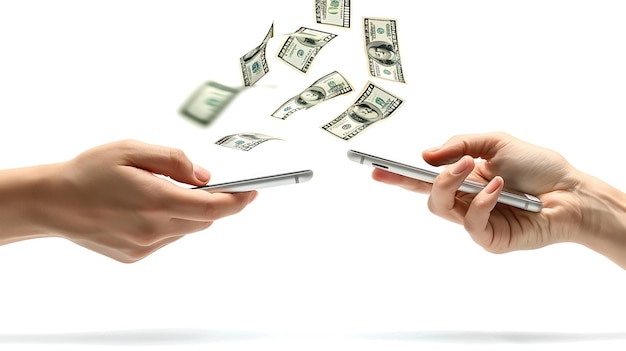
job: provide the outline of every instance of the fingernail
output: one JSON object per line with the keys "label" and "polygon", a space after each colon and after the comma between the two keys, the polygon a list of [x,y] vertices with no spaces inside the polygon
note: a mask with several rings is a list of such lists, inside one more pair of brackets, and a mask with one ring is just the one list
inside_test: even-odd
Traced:
{"label": "fingernail", "polygon": [[502,181],[500,176],[496,176],[488,183],[484,190],[485,190],[487,194],[491,194],[493,193],[499,188]]}
{"label": "fingernail", "polygon": [[463,173],[467,169],[468,165],[466,158],[463,158],[460,160],[455,164],[451,167],[450,172],[453,176],[457,176]]}
{"label": "fingernail", "polygon": [[258,192],[256,191],[252,191],[248,201],[248,204],[252,202],[257,198],[258,194]]}
{"label": "fingernail", "polygon": [[201,181],[205,182],[209,180],[210,178],[210,172],[203,168],[195,164],[193,166],[193,171],[196,178]]}

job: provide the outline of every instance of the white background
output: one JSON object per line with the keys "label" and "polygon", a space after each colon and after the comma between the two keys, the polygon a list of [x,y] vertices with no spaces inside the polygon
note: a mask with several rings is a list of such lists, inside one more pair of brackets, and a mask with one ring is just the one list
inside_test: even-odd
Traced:
{"label": "white background", "polygon": [[[476,246],[462,229],[427,212],[426,197],[374,182],[368,169],[345,158],[348,148],[360,149],[421,165],[421,150],[440,144],[455,134],[502,131],[561,152],[573,165],[624,190],[622,121],[626,113],[626,8],[621,1],[354,1],[351,30],[315,24],[314,1],[0,1],[0,167],[8,168],[68,160],[85,149],[125,137],[183,149],[192,160],[210,170],[216,181],[250,173],[304,167],[314,169],[314,179],[306,184],[261,190],[256,201],[239,214],[219,221],[205,231],[187,236],[135,264],[125,265],[60,239],[37,239],[0,247],[0,349],[148,349],[277,350],[416,349],[550,349],[568,346],[607,349],[626,346],[626,276],[623,270],[600,255],[573,244],[560,244],[538,250],[493,255]],[[262,41],[273,21],[276,34],[267,47],[270,72],[253,87],[242,92],[215,122],[206,128],[177,114],[182,102],[201,84],[210,80],[233,86],[242,85],[237,59]],[[318,128],[348,107],[369,79],[407,101],[389,120],[378,123],[347,143]],[[407,85],[368,76],[362,33],[362,16],[397,18],[401,54]],[[280,120],[269,115],[283,102],[334,69],[350,81],[356,91]],[[305,76],[274,57],[287,35],[303,26],[339,35],[322,50]],[[280,137],[246,153],[214,145],[221,136],[242,132],[257,132]]]}

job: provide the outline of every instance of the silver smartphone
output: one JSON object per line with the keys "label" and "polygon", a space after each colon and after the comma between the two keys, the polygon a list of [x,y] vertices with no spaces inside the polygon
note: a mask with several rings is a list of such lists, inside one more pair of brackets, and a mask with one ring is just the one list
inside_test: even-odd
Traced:
{"label": "silver smartphone", "polygon": [[[437,172],[413,166],[354,150],[349,150],[347,154],[349,159],[355,162],[381,169],[425,182],[432,183],[439,174]],[[503,189],[498,199],[499,202],[529,211],[534,212],[539,212],[542,208],[542,202],[535,196],[509,189]],[[479,193],[486,185],[467,180],[459,187],[459,191],[470,193]]]}
{"label": "silver smartphone", "polygon": [[214,193],[218,192],[225,193],[243,192],[265,188],[285,185],[302,183],[310,180],[313,176],[312,170],[302,170],[300,171],[290,172],[259,177],[240,180],[208,185],[196,187],[192,189],[200,189]]}

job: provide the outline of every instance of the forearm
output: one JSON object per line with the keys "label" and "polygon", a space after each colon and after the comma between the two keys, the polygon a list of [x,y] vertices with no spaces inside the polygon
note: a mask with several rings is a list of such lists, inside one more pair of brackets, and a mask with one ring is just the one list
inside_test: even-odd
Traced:
{"label": "forearm", "polygon": [[594,177],[586,176],[579,189],[582,199],[582,230],[577,242],[605,256],[626,270],[626,194],[619,190]]}
{"label": "forearm", "polygon": [[42,197],[46,189],[54,179],[54,175],[57,164],[38,166],[6,170],[0,170],[0,245],[33,238],[49,236],[46,226],[42,221],[42,209],[46,206],[53,206],[53,204],[46,204]]}

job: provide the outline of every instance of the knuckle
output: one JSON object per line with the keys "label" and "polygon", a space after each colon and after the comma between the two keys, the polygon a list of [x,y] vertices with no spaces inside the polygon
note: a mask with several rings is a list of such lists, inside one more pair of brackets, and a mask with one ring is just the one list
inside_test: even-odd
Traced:
{"label": "knuckle", "polygon": [[481,245],[484,250],[489,253],[498,255],[506,253],[507,251],[501,247],[497,245],[489,244],[485,244]]}
{"label": "knuckle", "polygon": [[473,199],[472,204],[474,207],[480,210],[490,210],[493,205],[492,202],[494,202],[490,199],[485,198],[479,194]]}
{"label": "knuckle", "polygon": [[211,221],[218,219],[222,216],[220,214],[221,212],[220,208],[213,203],[207,203],[205,206],[204,212],[207,219]]}
{"label": "knuckle", "polygon": [[129,233],[129,240],[137,247],[147,247],[154,244],[161,239],[161,237],[156,226],[149,221],[143,221],[142,224],[137,225],[133,231]]}
{"label": "knuckle", "polygon": [[140,142],[134,139],[123,139],[116,142],[112,143],[112,146],[119,148],[126,151],[134,149],[138,146],[139,143]]}
{"label": "knuckle", "polygon": [[466,231],[467,232],[471,235],[480,246],[484,248],[486,247],[485,243],[476,240],[478,231],[478,229],[475,224],[471,221],[467,220],[467,218],[465,218],[463,222],[463,226]]}
{"label": "knuckle", "polygon": [[176,169],[180,171],[186,171],[192,168],[193,166],[191,162],[183,150],[178,148],[169,148],[169,161],[172,166]]}
{"label": "knuckle", "polygon": [[128,264],[134,263],[144,258],[150,254],[150,251],[145,247],[130,245],[126,245],[125,247],[119,248],[113,252],[105,253],[105,255],[121,263]]}
{"label": "knuckle", "polygon": [[503,139],[508,139],[513,137],[508,133],[504,131],[496,131],[491,134],[498,138]]}
{"label": "knuckle", "polygon": [[137,262],[148,256],[152,251],[151,249],[144,247],[136,247],[132,250],[128,251],[125,256],[121,259],[119,261],[123,263],[129,264]]}
{"label": "knuckle", "polygon": [[178,148],[170,148],[169,151],[169,156],[172,162],[183,164],[187,159],[187,157],[183,150],[182,150]]}
{"label": "knuckle", "polygon": [[144,257],[138,257],[140,258],[129,256],[130,255],[125,255],[122,257],[115,257],[113,258],[119,262],[126,264],[130,264],[134,263],[138,261]]}
{"label": "knuckle", "polygon": [[434,201],[432,197],[429,197],[428,201],[427,202],[427,207],[430,212],[436,215],[438,215],[438,211]]}

